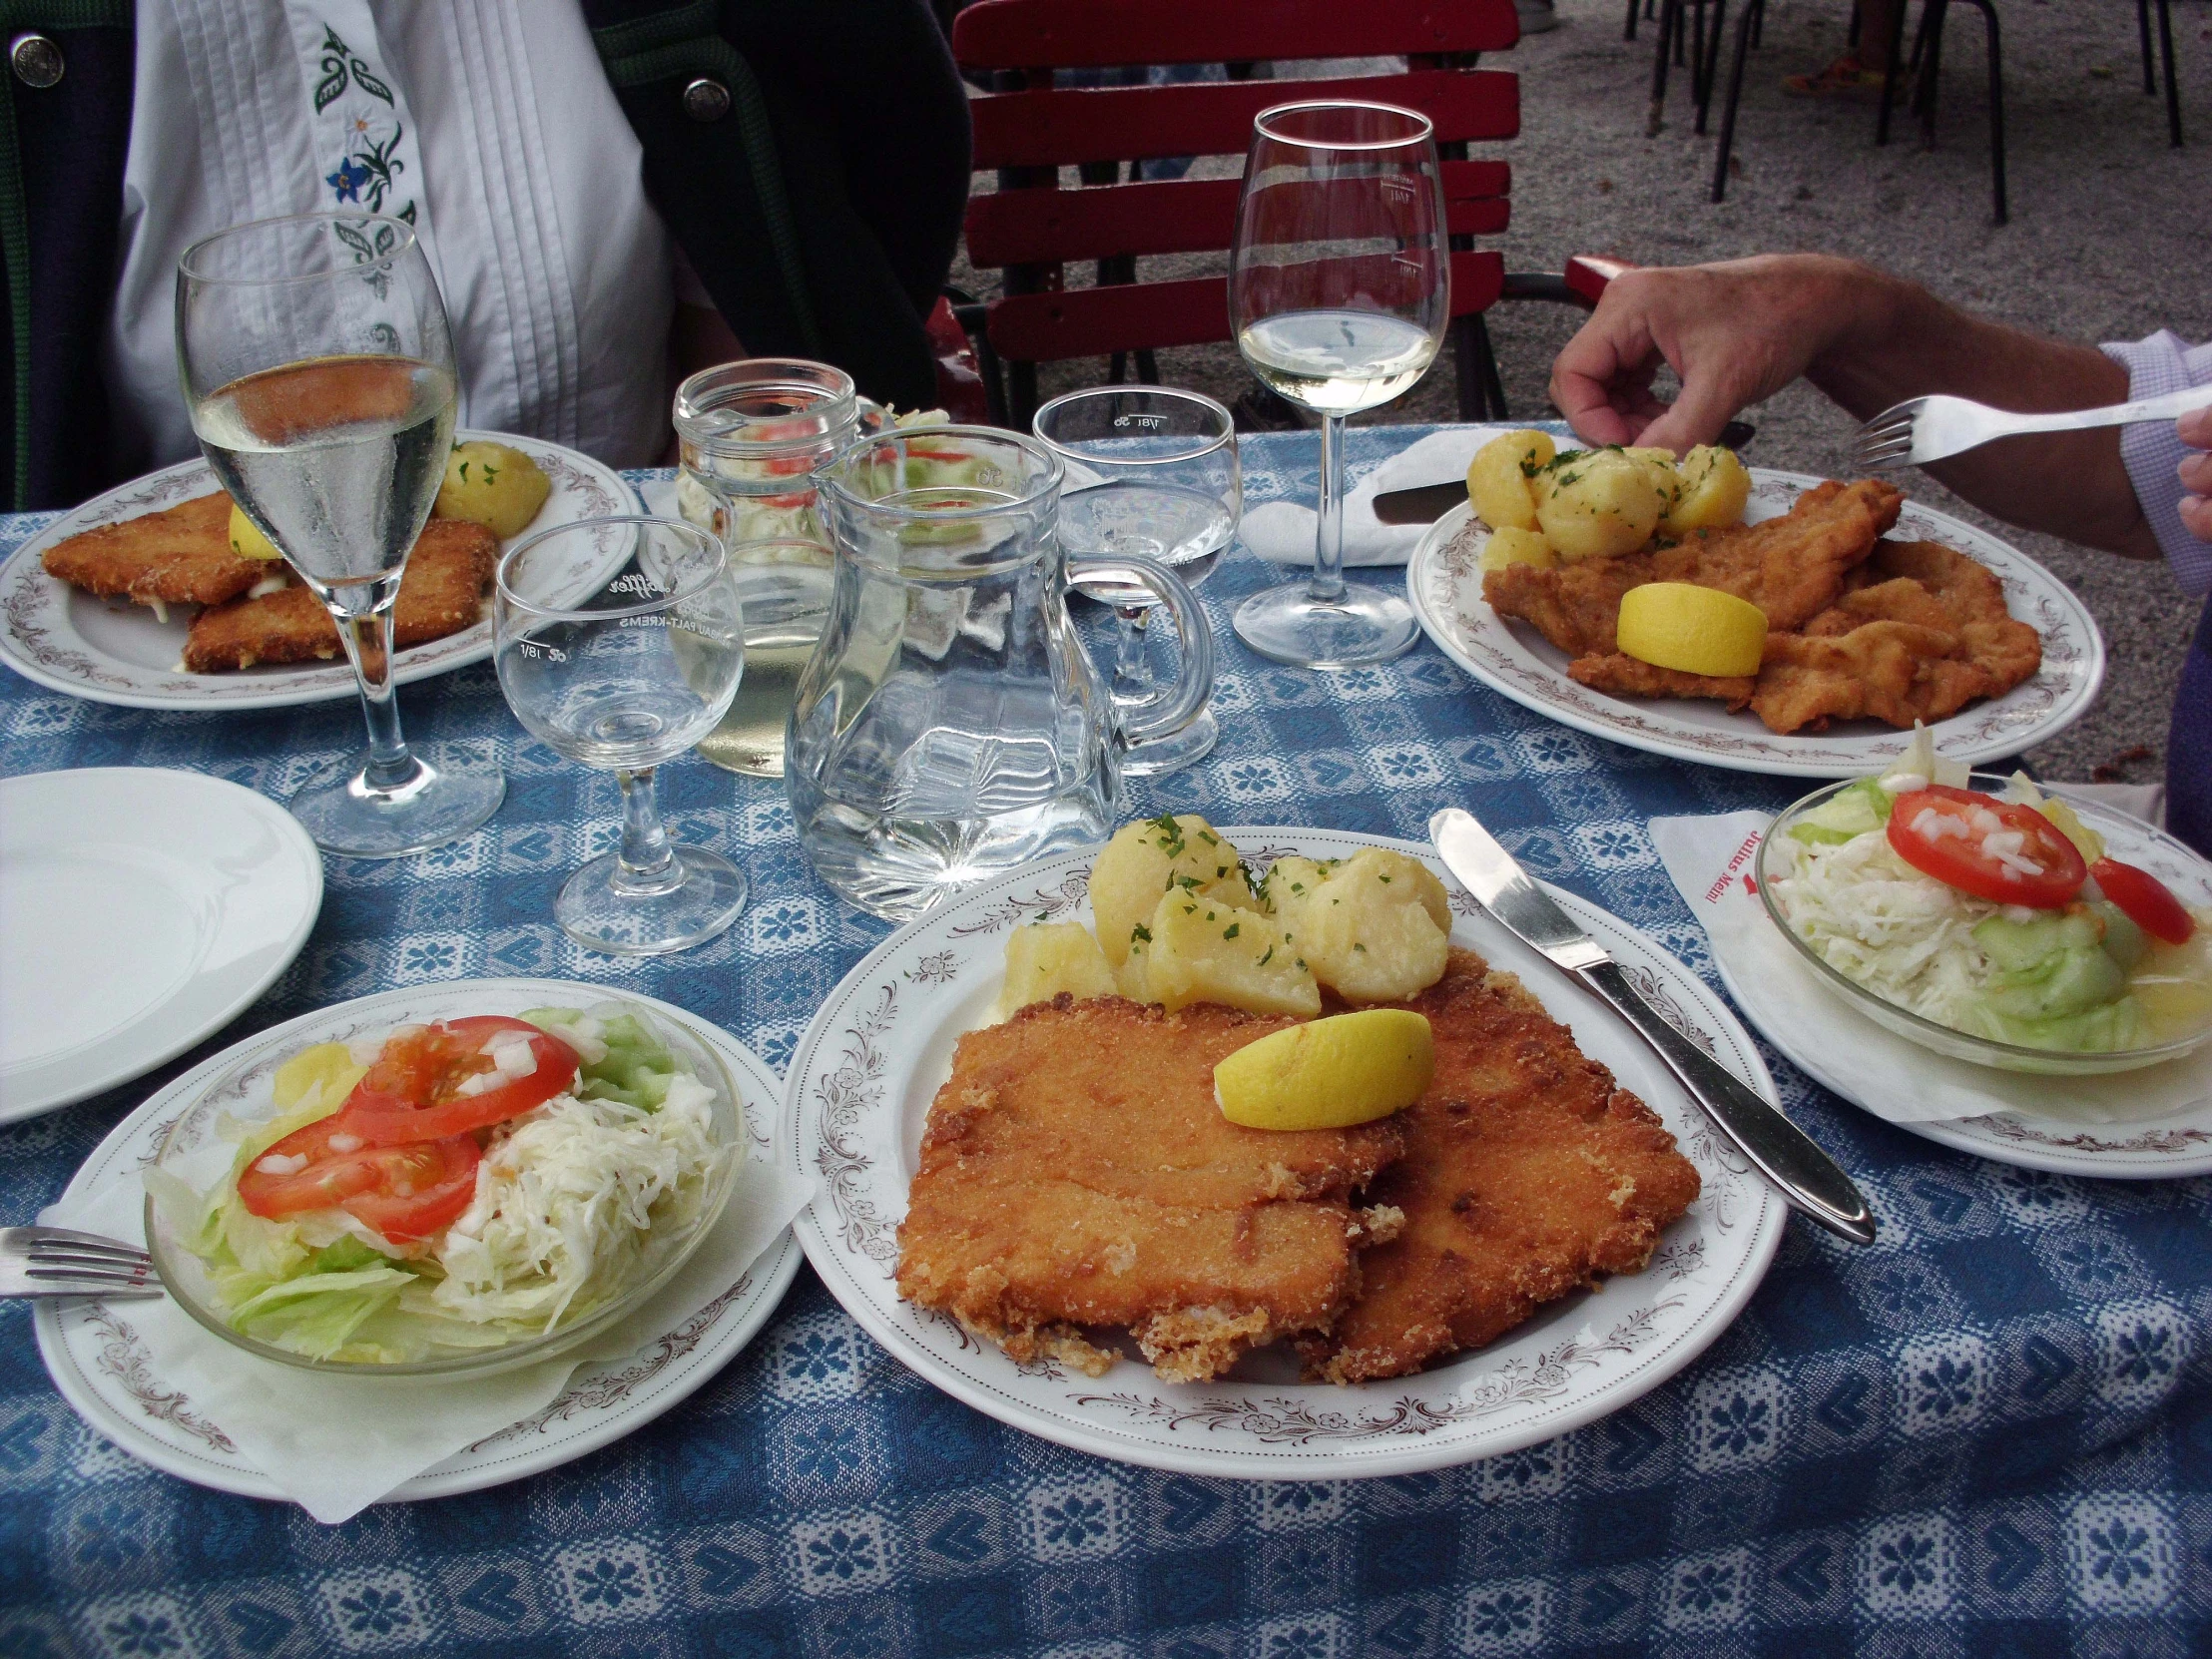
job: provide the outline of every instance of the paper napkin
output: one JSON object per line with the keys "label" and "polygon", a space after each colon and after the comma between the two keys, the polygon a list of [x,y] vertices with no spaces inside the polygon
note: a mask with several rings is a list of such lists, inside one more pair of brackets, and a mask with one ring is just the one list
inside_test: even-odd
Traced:
{"label": "paper napkin", "polygon": [[[472,1381],[324,1377],[251,1357],[208,1332],[168,1298],[119,1304],[151,1352],[153,1373],[165,1389],[189,1397],[195,1412],[221,1427],[248,1461],[321,1523],[341,1523],[421,1472],[554,1401],[579,1364],[624,1356],[698,1312],[737,1281],[813,1198],[813,1184],[770,1163],[747,1160],[720,1221],[689,1262],[644,1308],[585,1348],[539,1365]],[[135,1172],[44,1210],[38,1220],[141,1243],[146,1195]]]}
{"label": "paper napkin", "polygon": [[[1348,493],[1345,504],[1345,566],[1405,564],[1429,526],[1423,524],[1384,526],[1374,516],[1375,495],[1391,490],[1462,479],[1475,451],[1496,436],[1520,427],[1488,425],[1451,427],[1430,434],[1392,456]],[[1257,555],[1274,562],[1311,565],[1314,557],[1318,515],[1312,503],[1273,501],[1247,511],[1242,522],[1242,539]]]}
{"label": "paper napkin", "polygon": [[2193,1058],[2101,1077],[2043,1077],[2004,1071],[1935,1053],[1883,1027],[1834,995],[1780,934],[1746,879],[1772,817],[1756,811],[1723,816],[1666,818],[1651,821],[1651,836],[1675,885],[1704,930],[1745,1014],[1764,1032],[1786,1029],[1792,1046],[1826,1077],[1848,1079],[1847,1098],[1891,1123],[1950,1121],[2006,1110],[2022,1116],[2073,1122],[2115,1123],[2156,1120],[2194,1107],[2212,1095],[2202,1061]]}

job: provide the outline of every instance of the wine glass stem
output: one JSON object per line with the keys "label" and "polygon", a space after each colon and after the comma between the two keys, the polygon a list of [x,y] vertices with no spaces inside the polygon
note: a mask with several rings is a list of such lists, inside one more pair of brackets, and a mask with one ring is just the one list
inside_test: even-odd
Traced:
{"label": "wine glass stem", "polygon": [[682,874],[657,808],[655,768],[617,771],[624,812],[621,845],[613,884],[619,892],[660,892],[681,881]]}
{"label": "wine glass stem", "polygon": [[1114,675],[1115,696],[1128,700],[1149,698],[1155,688],[1146,646],[1146,629],[1150,608],[1140,607],[1117,607],[1119,622],[1119,639]]}
{"label": "wine glass stem", "polygon": [[388,602],[363,613],[332,612],[354,672],[368,735],[369,759],[362,778],[370,790],[380,792],[396,791],[415,781],[421,767],[404,741],[391,675],[393,605]]}
{"label": "wine glass stem", "polygon": [[1316,557],[1308,596],[1317,603],[1334,603],[1343,599],[1347,590],[1342,574],[1345,421],[1342,415],[1326,415],[1322,426],[1321,489],[1318,515]]}

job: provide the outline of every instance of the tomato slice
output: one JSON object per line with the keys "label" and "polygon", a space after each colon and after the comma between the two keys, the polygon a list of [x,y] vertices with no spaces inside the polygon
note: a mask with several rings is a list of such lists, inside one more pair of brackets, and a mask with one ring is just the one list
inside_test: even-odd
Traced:
{"label": "tomato slice", "polygon": [[250,1213],[275,1221],[313,1211],[342,1208],[394,1244],[424,1239],[462,1215],[473,1196],[481,1151],[470,1134],[414,1145],[376,1147],[364,1142],[341,1111],[283,1137],[254,1160],[239,1178],[239,1198]]}
{"label": "tomato slice", "polygon": [[[340,1110],[349,1132],[373,1147],[439,1141],[517,1117],[567,1089],[578,1073],[578,1056],[564,1041],[525,1021],[501,1016],[472,1016],[410,1030],[390,1039]],[[474,1078],[496,1071],[490,1052],[504,1032],[524,1037],[537,1064],[533,1072],[469,1093],[462,1092]]]}
{"label": "tomato slice", "polygon": [[2089,872],[2080,852],[2055,825],[2025,805],[2002,802],[1985,794],[1943,786],[1932,786],[1897,798],[1886,830],[1891,846],[1909,864],[1971,895],[1997,902],[2040,908],[2060,908],[2075,897]]}
{"label": "tomato slice", "polygon": [[2183,944],[2193,935],[2195,921],[2171,890],[2154,873],[2106,856],[2092,865],[2089,871],[2106,897],[2146,932],[2170,944]]}

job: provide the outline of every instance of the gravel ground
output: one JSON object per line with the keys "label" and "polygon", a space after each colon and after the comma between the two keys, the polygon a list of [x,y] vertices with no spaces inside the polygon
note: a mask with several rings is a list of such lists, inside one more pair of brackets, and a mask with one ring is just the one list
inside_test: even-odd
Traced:
{"label": "gravel ground", "polygon": [[[2212,336],[2212,271],[2205,257],[2212,202],[2212,4],[2173,0],[2187,149],[2167,146],[2163,100],[2143,97],[2132,7],[2009,1],[2001,7],[2011,224],[1990,224],[1982,37],[1977,14],[1962,5],[1949,16],[1936,148],[1922,148],[1917,124],[1901,118],[1886,150],[1873,146],[1873,108],[1785,98],[1780,77],[1820,66],[1842,48],[1847,5],[1773,6],[1748,66],[1735,150],[1742,166],[1721,206],[1707,203],[1715,139],[1693,135],[1687,73],[1674,71],[1664,130],[1646,137],[1654,25],[1626,43],[1618,0],[1559,0],[1560,27],[1493,61],[1522,75],[1522,134],[1494,151],[1513,162],[1513,226],[1497,244],[1511,270],[1555,270],[1571,252],[1609,252],[1645,264],[1680,264],[1789,249],[1851,254],[1908,275],[1946,296],[2018,325],[2081,340],[2134,339],[2165,325],[2193,340]],[[2047,776],[2150,782],[2162,775],[2167,714],[2197,610],[2160,565],[2140,565],[2044,536],[2008,530],[2007,537],[2073,585],[2102,625],[2112,662],[2102,697],[2088,718],[2032,756]],[[1852,421],[1802,384],[1755,410],[1754,462],[1833,475],[1846,468]],[[1546,416],[1548,362],[1578,320],[1566,307],[1517,305],[1489,313],[1514,413]],[[1162,352],[1162,378],[1232,400],[1254,384],[1231,346]],[[1418,388],[1362,423],[1454,419],[1453,376],[1444,363]],[[1045,367],[1043,394],[1104,377],[1094,359]],[[1147,278],[1224,270],[1218,258],[1146,261]],[[1912,492],[1977,523],[2001,527],[1923,477]],[[1195,173],[1235,177],[1239,158],[1210,158]],[[956,269],[954,281],[995,292],[994,276]],[[1326,65],[1337,74],[1386,67]],[[1281,66],[1283,76],[1325,66]]]}

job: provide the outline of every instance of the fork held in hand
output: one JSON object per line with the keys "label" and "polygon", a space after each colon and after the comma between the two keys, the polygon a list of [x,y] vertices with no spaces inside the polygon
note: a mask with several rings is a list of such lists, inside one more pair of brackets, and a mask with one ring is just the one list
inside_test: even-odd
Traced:
{"label": "fork held in hand", "polygon": [[0,1228],[0,1297],[48,1297],[71,1296],[132,1297],[160,1296],[165,1293],[146,1251],[102,1236],[62,1228],[30,1226]]}
{"label": "fork held in hand", "polygon": [[2026,414],[2003,411],[1959,397],[1934,395],[1911,399],[1883,411],[1862,426],[1855,440],[1854,467],[1859,472],[1888,470],[1939,460],[1969,450],[1999,437],[2177,419],[2185,413],[2212,405],[2212,385],[2185,389],[2142,400],[2092,409]]}

